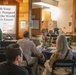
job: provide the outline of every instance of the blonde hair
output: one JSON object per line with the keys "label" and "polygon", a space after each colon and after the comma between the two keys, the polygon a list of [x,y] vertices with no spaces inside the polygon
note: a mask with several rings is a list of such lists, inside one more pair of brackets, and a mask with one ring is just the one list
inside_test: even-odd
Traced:
{"label": "blonde hair", "polygon": [[59,35],[56,41],[56,45],[57,51],[67,51],[69,48],[67,40],[65,36],[66,35]]}

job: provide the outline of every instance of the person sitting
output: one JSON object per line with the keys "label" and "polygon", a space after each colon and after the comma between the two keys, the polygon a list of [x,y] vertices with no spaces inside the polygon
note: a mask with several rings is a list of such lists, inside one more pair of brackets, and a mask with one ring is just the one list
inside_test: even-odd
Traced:
{"label": "person sitting", "polygon": [[48,34],[50,37],[50,35],[54,34],[52,30],[49,30]]}
{"label": "person sitting", "polygon": [[[32,74],[35,75],[36,75],[36,72],[38,63],[38,59],[36,58],[39,57],[40,58],[42,58],[44,56],[40,53],[39,52],[36,47],[36,45],[32,42],[34,41],[30,41],[29,38],[29,32],[27,31],[25,31],[23,35],[24,38],[17,41],[17,42],[21,47],[23,51],[23,54],[27,61],[29,65],[32,64],[33,64],[32,70]],[[37,57],[33,57],[31,56],[33,52],[34,56],[35,54]]]}
{"label": "person sitting", "polygon": [[48,33],[48,29],[42,29],[41,36],[41,40],[42,38],[41,43],[43,48],[46,46],[48,46],[48,40],[49,42]]}
{"label": "person sitting", "polygon": [[57,28],[54,28],[54,34],[59,34],[59,28],[55,27]]}
{"label": "person sitting", "polygon": [[[52,71],[52,66],[54,62],[58,59],[65,59],[66,60],[66,59],[72,59],[72,56],[73,56],[72,50],[69,48],[66,37],[64,35],[59,35],[56,41],[56,49],[58,50],[56,52],[53,53],[49,60],[46,61],[45,63],[45,68],[42,75],[51,75],[51,71]],[[68,73],[71,70],[67,68],[58,68],[55,70],[55,72],[57,75],[66,75],[66,73]],[[62,72],[64,73],[62,74]],[[61,72],[60,72],[61,71]],[[59,74],[58,74],[59,73]],[[61,73],[61,74],[60,74]]]}
{"label": "person sitting", "polygon": [[28,75],[28,74],[27,70],[19,66],[19,64],[21,61],[21,51],[18,44],[11,44],[7,47],[6,56],[6,60],[8,61],[0,63],[0,75]]}

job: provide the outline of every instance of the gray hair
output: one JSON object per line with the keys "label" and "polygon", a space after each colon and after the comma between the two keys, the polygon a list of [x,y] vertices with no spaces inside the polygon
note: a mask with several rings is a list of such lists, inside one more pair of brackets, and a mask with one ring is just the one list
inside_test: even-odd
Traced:
{"label": "gray hair", "polygon": [[69,48],[67,40],[68,39],[64,36],[66,35],[59,35],[56,41],[56,45],[57,51],[67,51]]}

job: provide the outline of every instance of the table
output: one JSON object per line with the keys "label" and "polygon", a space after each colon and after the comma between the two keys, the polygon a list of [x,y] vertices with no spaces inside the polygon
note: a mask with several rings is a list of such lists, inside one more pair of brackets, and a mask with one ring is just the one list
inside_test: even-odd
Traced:
{"label": "table", "polygon": [[[50,47],[47,49],[42,51],[45,53],[47,57],[47,59],[51,59],[50,58],[52,54],[53,53],[57,51],[56,48],[57,47]],[[76,60],[76,50],[72,50],[74,59]]]}
{"label": "table", "polygon": [[6,47],[10,44],[15,43],[18,41],[16,40],[6,40],[4,41],[0,41],[0,48],[5,47]]}

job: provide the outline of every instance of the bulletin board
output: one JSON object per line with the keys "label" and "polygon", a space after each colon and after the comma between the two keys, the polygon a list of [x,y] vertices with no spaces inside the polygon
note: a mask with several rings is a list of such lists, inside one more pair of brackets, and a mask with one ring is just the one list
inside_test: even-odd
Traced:
{"label": "bulletin board", "polygon": [[40,20],[38,19],[33,19],[33,29],[40,29]]}

